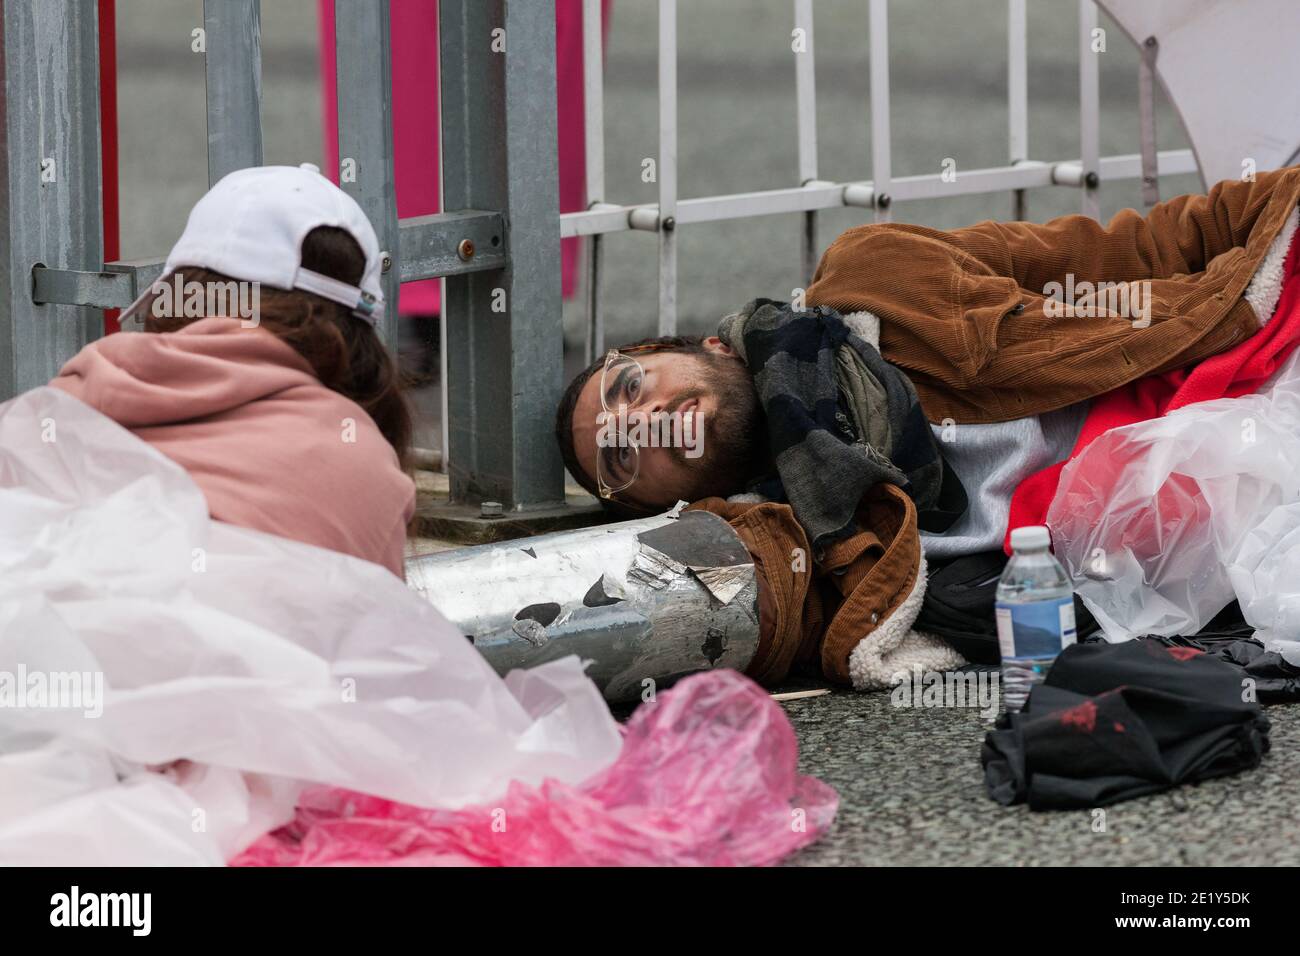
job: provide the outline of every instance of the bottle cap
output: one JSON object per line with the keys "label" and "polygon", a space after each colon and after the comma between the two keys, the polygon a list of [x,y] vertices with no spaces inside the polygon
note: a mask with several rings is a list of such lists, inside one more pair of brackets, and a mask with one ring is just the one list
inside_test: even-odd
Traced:
{"label": "bottle cap", "polygon": [[1011,532],[1010,540],[1012,548],[1017,551],[1028,549],[1046,548],[1050,545],[1051,539],[1049,529],[1042,525],[1018,527]]}

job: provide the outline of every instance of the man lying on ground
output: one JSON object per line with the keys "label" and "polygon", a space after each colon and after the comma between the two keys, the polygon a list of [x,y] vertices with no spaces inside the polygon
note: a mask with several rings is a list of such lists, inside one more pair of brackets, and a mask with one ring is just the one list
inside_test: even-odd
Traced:
{"label": "man lying on ground", "polygon": [[[618,514],[660,511],[682,498],[738,518],[738,492],[752,501],[787,502],[821,572],[845,542],[856,542],[835,583],[850,605],[844,571],[858,585],[919,529],[931,559],[998,549],[1006,534],[1011,495],[1021,481],[1071,453],[1091,399],[1146,377],[1195,365],[1253,336],[1270,317],[1280,288],[1279,258],[1295,228],[1300,168],[1288,168],[1161,203],[1144,216],[1126,209],[1105,225],[1076,214],[1042,224],[988,221],[948,232],[904,224],[871,224],[846,231],[826,250],[801,309],[761,299],[723,320],[716,336],[654,338],[611,352],[571,382],[557,414],[557,436],[570,474]],[[899,605],[881,597],[850,628],[853,642]],[[846,649],[822,647],[823,667],[847,676]],[[808,608],[806,593],[801,613],[806,633],[827,608]],[[915,569],[904,574],[903,583],[925,578],[918,542]],[[881,497],[890,486],[907,498],[887,507]],[[894,578],[884,590],[914,596]],[[845,609],[837,599],[828,634]],[[876,522],[865,505],[874,494]],[[860,544],[865,530],[876,543]]]}

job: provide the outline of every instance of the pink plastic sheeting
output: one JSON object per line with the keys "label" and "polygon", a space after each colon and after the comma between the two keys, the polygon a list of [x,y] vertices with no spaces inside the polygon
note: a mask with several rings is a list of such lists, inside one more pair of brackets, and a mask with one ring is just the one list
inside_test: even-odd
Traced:
{"label": "pink plastic sheeting", "polygon": [[751,680],[734,671],[721,670],[692,675],[639,708],[628,723],[621,755],[609,768],[576,787],[547,779],[538,788],[514,782],[500,803],[452,811],[424,809],[331,787],[304,791],[294,822],[262,838],[230,862],[234,865],[598,865],[767,865],[818,839],[831,825],[839,799],[834,790],[813,777],[798,775],[796,736],[781,706]]}

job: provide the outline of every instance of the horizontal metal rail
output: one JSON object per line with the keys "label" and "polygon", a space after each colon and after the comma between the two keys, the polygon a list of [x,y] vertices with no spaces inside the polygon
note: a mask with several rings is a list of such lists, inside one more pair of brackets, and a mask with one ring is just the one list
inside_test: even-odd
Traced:
{"label": "horizontal metal rail", "polygon": [[[400,220],[398,263],[402,282],[500,269],[507,263],[507,233],[502,215],[492,211],[464,210]],[[164,259],[109,262],[100,272],[54,269],[37,266],[32,271],[32,299],[34,303],[86,306],[106,309],[127,307],[161,274]]]}
{"label": "horizontal metal rail", "polygon": [[473,210],[461,210],[399,220],[399,272],[401,283],[503,268],[507,265],[505,224],[502,215],[496,212]]}
{"label": "horizontal metal rail", "polygon": [[32,269],[32,301],[37,304],[48,304],[86,306],[103,309],[124,308],[132,303],[162,272],[163,260],[113,261],[106,264],[103,271],[85,271],[49,268],[39,265]]}
{"label": "horizontal metal rail", "polygon": [[[813,181],[805,186],[678,200],[676,204],[675,225],[728,220],[775,214],[803,212],[847,206],[872,207],[875,188],[870,180],[847,183]],[[1010,166],[961,171],[955,180],[945,181],[941,173],[892,178],[890,201],[904,201],[1037,188],[1056,185],[1083,186],[1082,166],[1078,160],[1051,163],[1029,160]],[[584,236],[632,230],[655,231],[660,223],[656,204],[625,206],[602,204],[593,209],[561,214],[561,237]],[[1100,159],[1100,181],[1132,179],[1141,177],[1141,154],[1121,154]],[[1198,171],[1191,149],[1160,151],[1159,171],[1162,176]]]}
{"label": "horizontal metal rail", "polygon": [[[401,283],[503,268],[507,261],[507,232],[500,212],[465,210],[404,219],[399,222],[399,266]],[[806,186],[677,200],[675,223],[688,224],[853,206],[872,207],[875,203],[874,185],[869,181],[846,183],[812,181]],[[962,171],[954,181],[944,181],[941,174],[898,177],[891,180],[891,202],[1058,186],[1083,187],[1082,164],[1076,160],[1051,163],[1029,160],[1008,166]],[[33,302],[111,308],[126,308],[161,272],[162,260],[109,262],[101,273],[36,267],[33,271]],[[626,206],[599,203],[592,209],[560,215],[561,237],[586,236],[633,230],[656,231],[660,225],[657,204]],[[1121,154],[1100,159],[1100,181],[1138,179],[1142,174],[1140,154]],[[1158,154],[1160,175],[1191,173],[1198,171],[1191,150],[1164,150]]]}
{"label": "horizontal metal rail", "polygon": [[[402,282],[499,269],[507,264],[507,233],[500,213],[474,209],[401,219],[398,263]],[[806,186],[677,200],[676,223],[688,224],[853,206],[872,208],[875,204],[874,185],[869,181],[846,183],[812,181]],[[891,202],[1058,186],[1083,187],[1084,173],[1078,160],[1051,163],[1029,160],[1008,166],[962,171],[954,181],[944,181],[941,174],[898,177],[891,180]],[[125,308],[161,274],[162,259],[107,263],[103,272],[85,272],[37,267],[33,271],[33,302],[111,308]],[[560,215],[561,237],[586,236],[625,231],[656,231],[660,225],[657,204],[626,206],[599,203],[592,209]],[[1100,181],[1136,179],[1142,175],[1140,154],[1121,154],[1100,159]],[[1191,150],[1161,150],[1158,169],[1162,176],[1198,171]]]}

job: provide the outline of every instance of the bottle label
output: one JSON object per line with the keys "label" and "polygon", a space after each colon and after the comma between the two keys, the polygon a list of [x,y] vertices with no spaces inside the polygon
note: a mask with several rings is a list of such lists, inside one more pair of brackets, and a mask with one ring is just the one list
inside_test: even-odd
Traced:
{"label": "bottle label", "polygon": [[1021,603],[997,603],[995,612],[1002,658],[1053,657],[1077,640],[1073,596],[1058,599]]}

